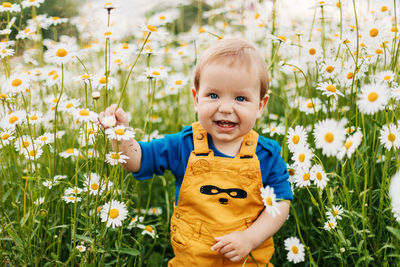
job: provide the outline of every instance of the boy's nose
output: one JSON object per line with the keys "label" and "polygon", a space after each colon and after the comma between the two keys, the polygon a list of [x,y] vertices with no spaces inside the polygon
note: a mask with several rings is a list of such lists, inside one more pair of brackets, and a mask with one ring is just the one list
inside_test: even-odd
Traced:
{"label": "boy's nose", "polygon": [[233,111],[233,107],[231,101],[220,101],[219,108],[218,106],[218,111],[222,113],[232,113]]}

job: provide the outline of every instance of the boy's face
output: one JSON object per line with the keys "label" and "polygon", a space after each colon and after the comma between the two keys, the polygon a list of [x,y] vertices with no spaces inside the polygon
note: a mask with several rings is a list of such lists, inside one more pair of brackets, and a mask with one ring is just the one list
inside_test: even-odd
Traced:
{"label": "boy's face", "polygon": [[202,71],[200,81],[200,87],[198,91],[192,88],[195,110],[198,114],[199,121],[202,126],[212,137],[214,145],[218,148],[225,148],[242,142],[242,137],[252,129],[256,120],[261,117],[264,108],[268,100],[267,94],[263,99],[260,99],[260,83],[258,75],[253,71],[249,72],[245,67],[237,63],[230,66],[223,62],[207,64]]}

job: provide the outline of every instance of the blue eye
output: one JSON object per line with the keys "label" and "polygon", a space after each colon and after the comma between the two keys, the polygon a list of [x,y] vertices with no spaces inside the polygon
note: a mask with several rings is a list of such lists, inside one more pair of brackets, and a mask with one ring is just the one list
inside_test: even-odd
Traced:
{"label": "blue eye", "polygon": [[236,101],[243,102],[246,100],[245,97],[241,96],[237,96],[239,97],[236,97]]}
{"label": "blue eye", "polygon": [[210,93],[209,96],[211,99],[218,99],[218,95],[214,93]]}

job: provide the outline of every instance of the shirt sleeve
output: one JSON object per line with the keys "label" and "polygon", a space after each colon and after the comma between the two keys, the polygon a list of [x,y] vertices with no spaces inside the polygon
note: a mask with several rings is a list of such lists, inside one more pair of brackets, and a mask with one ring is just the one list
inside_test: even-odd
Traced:
{"label": "shirt sleeve", "polygon": [[166,169],[170,170],[174,173],[177,167],[177,163],[180,162],[180,158],[181,154],[176,151],[181,151],[180,146],[183,145],[179,142],[182,133],[179,133],[166,135],[165,138],[155,139],[150,142],[138,142],[141,148],[142,152],[141,163],[141,167],[139,171],[132,173],[134,177],[138,180],[143,180],[147,179],[152,178],[154,174],[158,175],[162,175]]}
{"label": "shirt sleeve", "polygon": [[268,145],[269,155],[265,158],[260,159],[260,165],[265,164],[262,167],[263,181],[263,185],[266,186],[267,185],[273,188],[277,199],[293,200],[293,193],[290,185],[289,178],[289,174],[287,169],[287,165],[280,155],[281,148],[277,142],[271,140]]}

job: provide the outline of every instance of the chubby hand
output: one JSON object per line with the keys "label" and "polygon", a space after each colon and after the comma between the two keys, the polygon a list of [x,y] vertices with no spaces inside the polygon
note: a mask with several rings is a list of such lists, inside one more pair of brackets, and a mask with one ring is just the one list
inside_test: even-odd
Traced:
{"label": "chubby hand", "polygon": [[112,104],[112,105],[106,108],[105,111],[100,113],[98,117],[99,123],[105,128],[113,127],[117,125],[121,125],[128,126],[129,122],[128,115],[120,108],[117,109],[117,105],[116,104]]}
{"label": "chubby hand", "polygon": [[219,237],[215,237],[216,243],[211,248],[211,250],[216,251],[222,254],[231,261],[236,262],[241,260],[249,254],[252,249],[251,241],[244,231],[236,231],[229,234]]}

